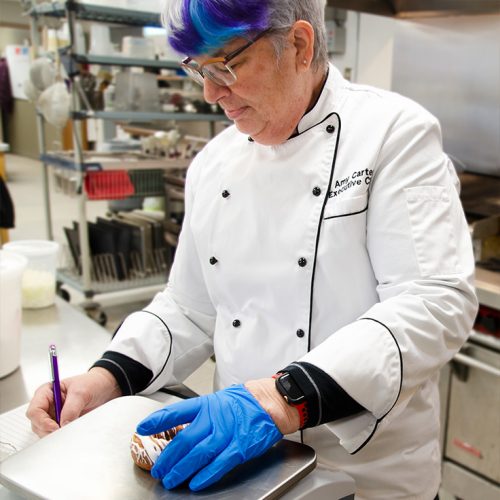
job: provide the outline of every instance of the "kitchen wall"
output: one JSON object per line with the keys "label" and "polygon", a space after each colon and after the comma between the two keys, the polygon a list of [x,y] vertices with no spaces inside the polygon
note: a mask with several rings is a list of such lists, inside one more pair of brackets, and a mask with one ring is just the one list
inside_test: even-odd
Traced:
{"label": "kitchen wall", "polygon": [[[29,40],[29,28],[19,28],[7,26],[0,23],[0,54],[3,54],[6,46],[13,44],[20,45],[24,45],[27,40]],[[0,4],[0,8],[2,8],[2,4]]]}
{"label": "kitchen wall", "polygon": [[11,44],[23,44],[25,40],[29,40],[29,23],[26,17],[22,17],[22,11],[20,2],[17,0],[0,0],[0,55],[4,50],[6,45]]}
{"label": "kitchen wall", "polygon": [[330,59],[345,76],[356,82],[375,86],[390,90],[392,77],[394,35],[397,21],[389,18],[367,14],[362,14],[352,11],[348,11],[346,26],[346,49],[345,54],[335,55]]}
{"label": "kitchen wall", "polygon": [[490,15],[462,16],[426,19],[411,22],[401,21],[397,23],[394,39],[393,89],[414,99],[428,109],[440,120],[443,131],[443,143],[445,151],[454,157],[456,167],[471,171],[500,177],[500,13]]}
{"label": "kitchen wall", "polygon": [[[8,116],[8,140],[11,152],[35,159],[39,158],[39,149],[37,135],[35,129],[36,114],[34,105],[27,100],[15,99],[13,112]],[[6,45],[21,45],[28,44],[30,39],[29,18],[22,15],[22,8],[19,0],[0,0],[0,54],[3,54]],[[57,147],[61,140],[60,132],[53,126],[46,124],[45,129],[47,149],[53,149]],[[0,140],[3,136],[3,132],[0,128]]]}
{"label": "kitchen wall", "polygon": [[396,91],[419,102],[438,118],[442,124],[444,150],[453,157],[457,168],[500,177],[500,35],[500,14],[438,17],[404,20],[348,11],[346,26],[347,38],[345,54],[332,56],[332,61],[344,75],[354,81]]}
{"label": "kitchen wall", "polygon": [[22,16],[22,8],[19,0],[0,0],[0,10],[1,8],[0,24],[12,24],[27,25],[29,24],[26,18]]}

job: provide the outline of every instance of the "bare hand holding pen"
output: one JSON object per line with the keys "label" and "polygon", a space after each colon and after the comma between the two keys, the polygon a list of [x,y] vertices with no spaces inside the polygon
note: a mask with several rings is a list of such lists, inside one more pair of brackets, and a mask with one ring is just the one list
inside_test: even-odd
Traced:
{"label": "bare hand holding pen", "polygon": [[[112,374],[103,368],[93,367],[89,372],[62,380],[60,384],[63,404],[61,415],[61,427],[103,404],[121,395],[121,392]],[[60,428],[55,419],[54,397],[51,383],[46,383],[37,389],[25,414],[31,421],[32,429],[40,438]]]}

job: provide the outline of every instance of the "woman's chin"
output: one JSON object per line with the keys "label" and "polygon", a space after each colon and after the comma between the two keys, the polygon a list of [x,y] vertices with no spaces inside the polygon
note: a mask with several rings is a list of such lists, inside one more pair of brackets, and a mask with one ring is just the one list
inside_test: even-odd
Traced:
{"label": "woman's chin", "polygon": [[249,136],[257,143],[267,146],[276,146],[285,143],[290,136],[292,132],[285,131],[281,131],[278,133],[275,131],[269,129],[269,127],[265,127],[257,130],[255,128],[253,132],[247,130],[243,130],[238,127],[239,131]]}
{"label": "woman's chin", "polygon": [[239,132],[243,134],[251,136],[253,138],[254,135],[257,136],[263,128],[256,124],[249,121],[249,120],[242,119],[240,120],[235,120],[234,123]]}

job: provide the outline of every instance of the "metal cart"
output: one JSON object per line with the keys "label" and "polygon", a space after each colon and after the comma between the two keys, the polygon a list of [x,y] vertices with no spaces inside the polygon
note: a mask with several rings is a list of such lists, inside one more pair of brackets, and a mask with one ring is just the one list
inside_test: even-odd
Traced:
{"label": "metal cart", "polygon": [[[78,272],[62,269],[58,275],[59,284],[67,284],[81,292],[87,300],[82,306],[95,316],[96,310],[100,322],[105,322],[105,318],[96,303],[91,300],[95,295],[139,287],[158,285],[165,282],[167,273],[161,272],[138,279],[100,282],[96,280],[90,253],[86,211],[86,203],[93,198],[89,186],[99,177],[95,171],[126,171],[128,176],[135,171],[141,180],[147,177],[145,170],[167,170],[178,165],[171,161],[151,161],[140,158],[133,162],[126,162],[117,170],[108,165],[98,165],[87,158],[82,147],[82,125],[87,118],[134,123],[201,121],[209,123],[211,136],[215,135],[215,122],[227,121],[226,116],[219,114],[112,111],[97,111],[80,109],[79,87],[80,77],[79,65],[83,63],[114,66],[162,69],[179,69],[179,62],[104,56],[77,53],[75,47],[76,20],[80,20],[134,26],[146,26],[161,27],[160,14],[87,4],[68,1],[38,4],[33,3],[30,9],[32,43],[36,54],[40,45],[39,28],[47,18],[64,18],[68,21],[70,40],[68,46],[59,50],[61,59],[69,76],[71,85],[72,109],[70,117],[73,123],[73,151],[55,154],[47,153],[45,144],[43,116],[37,113],[37,124],[39,143],[44,171],[43,184],[47,237],[53,240],[53,235],[48,174],[49,166],[71,171],[72,192],[79,208],[78,227],[81,262]],[[163,195],[163,183],[150,190],[141,192],[142,196]],[[109,199],[116,198],[116,192],[109,194]]]}

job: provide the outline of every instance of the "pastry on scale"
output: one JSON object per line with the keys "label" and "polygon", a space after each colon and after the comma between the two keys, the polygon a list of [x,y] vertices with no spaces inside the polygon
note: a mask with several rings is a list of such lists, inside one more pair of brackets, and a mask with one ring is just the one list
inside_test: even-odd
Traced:
{"label": "pastry on scale", "polygon": [[136,433],[133,434],[131,439],[130,448],[131,454],[135,464],[145,470],[150,471],[158,457],[163,450],[174,438],[177,434],[185,428],[188,424],[180,425],[157,434],[142,436]]}

